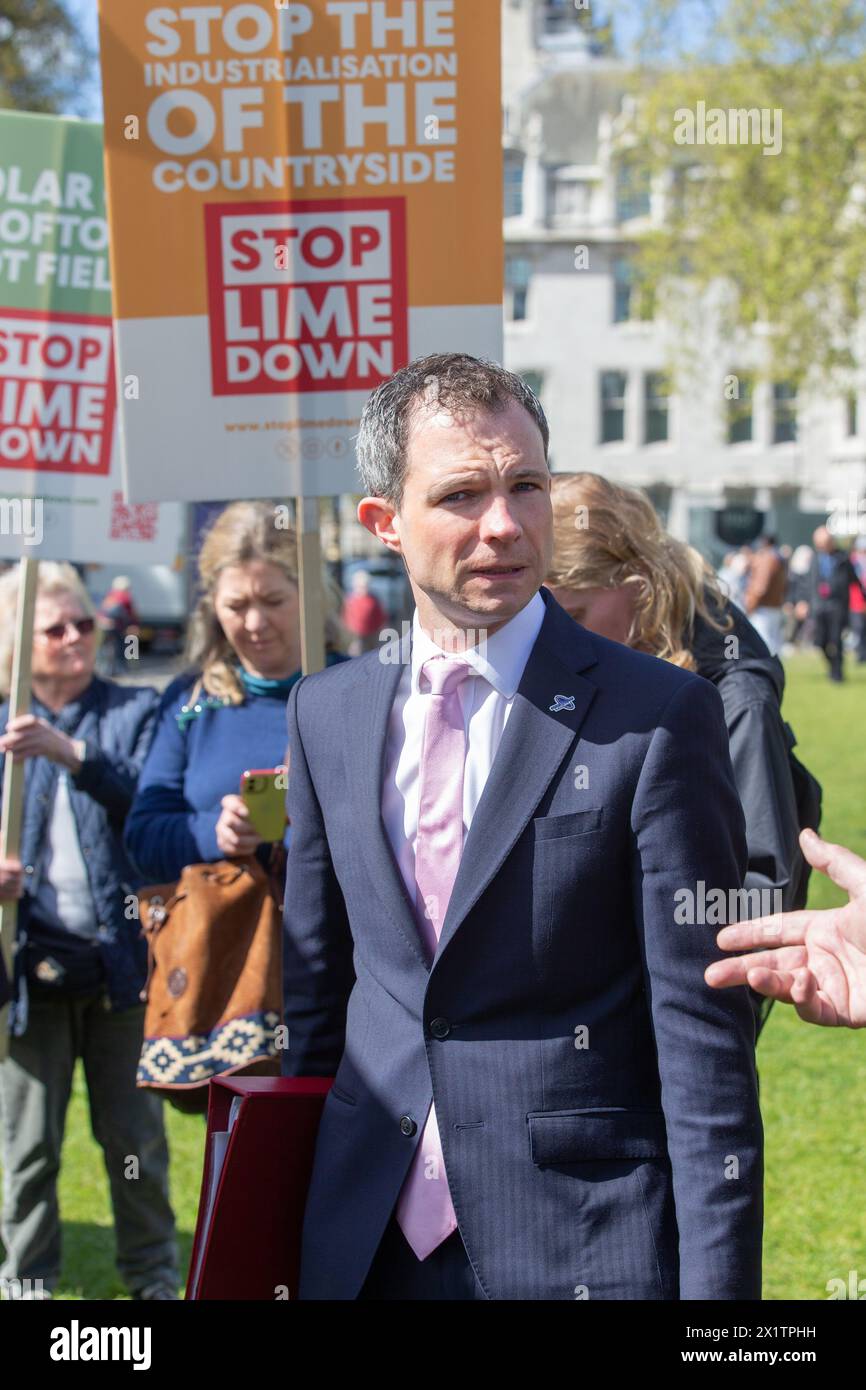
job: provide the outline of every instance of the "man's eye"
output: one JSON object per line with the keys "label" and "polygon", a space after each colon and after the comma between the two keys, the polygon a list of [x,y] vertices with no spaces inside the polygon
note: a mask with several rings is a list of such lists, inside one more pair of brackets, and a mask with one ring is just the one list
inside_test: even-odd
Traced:
{"label": "man's eye", "polygon": [[454,501],[462,499],[469,495],[464,489],[450,494],[440,500],[446,502]]}
{"label": "man's eye", "polygon": [[520,481],[516,486],[521,488],[525,487],[529,488],[533,490],[539,490],[540,486],[539,484],[531,481]]}

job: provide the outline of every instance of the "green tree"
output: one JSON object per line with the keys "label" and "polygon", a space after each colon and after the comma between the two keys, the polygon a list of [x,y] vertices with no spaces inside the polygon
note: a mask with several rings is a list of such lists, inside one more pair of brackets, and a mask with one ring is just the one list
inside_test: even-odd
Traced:
{"label": "green tree", "polygon": [[[843,383],[854,369],[864,315],[864,251],[866,232],[866,7],[858,0],[709,0],[640,0],[634,113],[623,125],[623,155],[642,161],[664,189],[664,225],[640,238],[638,272],[660,295],[674,319],[689,305],[695,328],[694,304],[711,290],[721,332],[733,341],[757,325],[767,349],[762,374],[801,383]],[[767,110],[767,124],[760,136],[750,122],[751,142],[709,143],[722,129],[706,116],[713,111]],[[686,112],[695,113],[693,137],[699,139],[701,102],[707,143],[690,143]],[[765,153],[771,132],[779,129],[779,153]],[[687,333],[681,340],[689,348],[694,343]]]}
{"label": "green tree", "polygon": [[88,47],[77,24],[59,0],[0,0],[0,107],[47,113],[77,111],[81,108],[83,87],[92,73],[95,56]]}

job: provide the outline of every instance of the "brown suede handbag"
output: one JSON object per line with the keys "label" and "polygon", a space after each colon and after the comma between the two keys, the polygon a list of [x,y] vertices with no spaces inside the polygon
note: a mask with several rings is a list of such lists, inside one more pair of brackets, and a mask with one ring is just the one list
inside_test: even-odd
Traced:
{"label": "brown suede handbag", "polygon": [[148,945],[148,975],[142,997],[146,1004],[143,1044],[136,1085],[154,1090],[185,1112],[205,1112],[210,1079],[220,1074],[280,1075],[276,1033],[281,1021],[282,872],[286,859],[282,846],[276,846],[267,872],[254,856],[186,867],[177,883],[146,888],[139,893],[141,928]]}

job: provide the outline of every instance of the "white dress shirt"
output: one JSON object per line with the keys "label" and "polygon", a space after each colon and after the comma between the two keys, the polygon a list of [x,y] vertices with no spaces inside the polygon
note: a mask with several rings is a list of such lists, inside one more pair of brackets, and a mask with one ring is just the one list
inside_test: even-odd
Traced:
{"label": "white dress shirt", "polygon": [[[480,645],[459,653],[445,653],[449,658],[463,660],[474,670],[460,685],[459,696],[468,738],[463,790],[464,841],[488,777],[524,670],[547,610],[538,592],[525,607]],[[420,671],[427,658],[443,652],[422,629],[416,608],[412,628],[412,658],[404,668],[391,711],[386,743],[382,796],[382,820],[412,902],[416,896],[415,863],[420,787],[420,766],[426,717],[431,697],[426,682],[424,692],[420,688]]]}

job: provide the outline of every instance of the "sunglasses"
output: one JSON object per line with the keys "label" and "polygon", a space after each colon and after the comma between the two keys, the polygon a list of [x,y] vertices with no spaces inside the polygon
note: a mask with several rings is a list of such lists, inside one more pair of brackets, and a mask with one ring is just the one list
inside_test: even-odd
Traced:
{"label": "sunglasses", "polygon": [[94,631],[96,625],[94,617],[85,617],[80,619],[57,623],[41,630],[41,635],[51,641],[62,641],[70,627],[74,629],[78,637],[83,637],[89,635]]}

